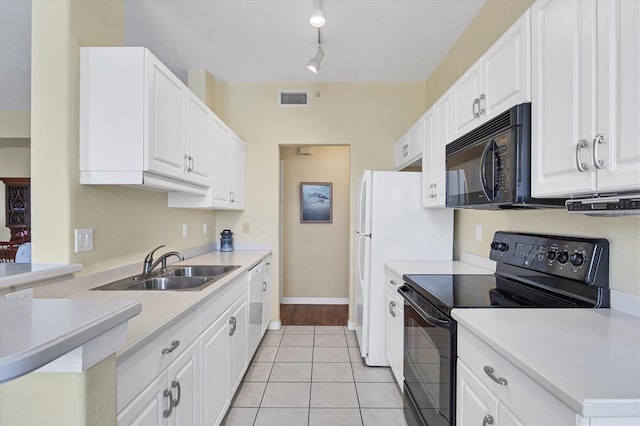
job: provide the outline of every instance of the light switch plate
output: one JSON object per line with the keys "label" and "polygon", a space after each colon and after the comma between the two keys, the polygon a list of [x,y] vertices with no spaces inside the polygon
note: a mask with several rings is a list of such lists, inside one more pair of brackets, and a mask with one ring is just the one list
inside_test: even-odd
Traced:
{"label": "light switch plate", "polygon": [[75,229],[75,253],[86,252],[93,250],[93,228],[83,228],[81,229]]}

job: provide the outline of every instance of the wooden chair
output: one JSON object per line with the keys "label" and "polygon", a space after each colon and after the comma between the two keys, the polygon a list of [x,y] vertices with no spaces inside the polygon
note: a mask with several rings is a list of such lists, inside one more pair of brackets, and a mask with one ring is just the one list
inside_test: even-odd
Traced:
{"label": "wooden chair", "polygon": [[10,241],[0,242],[0,263],[15,263],[16,253],[21,245],[25,243],[30,242],[30,237],[24,237],[23,239]]}

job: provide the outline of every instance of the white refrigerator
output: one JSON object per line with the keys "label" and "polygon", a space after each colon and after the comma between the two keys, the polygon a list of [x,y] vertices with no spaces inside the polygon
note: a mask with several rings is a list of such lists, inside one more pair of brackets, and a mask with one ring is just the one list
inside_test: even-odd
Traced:
{"label": "white refrigerator", "polygon": [[387,366],[385,347],[385,270],[383,262],[387,260],[452,260],[453,242],[453,209],[426,209],[421,207],[421,172],[372,171],[367,170],[359,181],[355,251],[355,318],[356,332],[361,354],[368,366]]}

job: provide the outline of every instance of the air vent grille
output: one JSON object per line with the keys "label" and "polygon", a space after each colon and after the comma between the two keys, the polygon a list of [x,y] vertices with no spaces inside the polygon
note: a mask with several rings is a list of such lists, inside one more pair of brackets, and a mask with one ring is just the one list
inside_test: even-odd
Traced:
{"label": "air vent grille", "polygon": [[304,91],[281,91],[279,98],[279,106],[308,106],[308,92]]}

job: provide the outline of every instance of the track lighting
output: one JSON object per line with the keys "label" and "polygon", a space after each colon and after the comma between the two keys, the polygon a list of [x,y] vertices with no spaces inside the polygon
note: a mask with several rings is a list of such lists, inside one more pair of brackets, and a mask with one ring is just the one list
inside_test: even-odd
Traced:
{"label": "track lighting", "polygon": [[309,24],[315,28],[319,28],[323,27],[326,23],[326,18],[325,13],[323,9],[323,4],[322,0],[314,0],[313,4],[314,4],[309,20]]}
{"label": "track lighting", "polygon": [[319,71],[321,66],[321,62],[324,56],[324,52],[321,46],[319,44],[318,49],[316,54],[307,64],[307,68],[312,72],[317,74]]}

